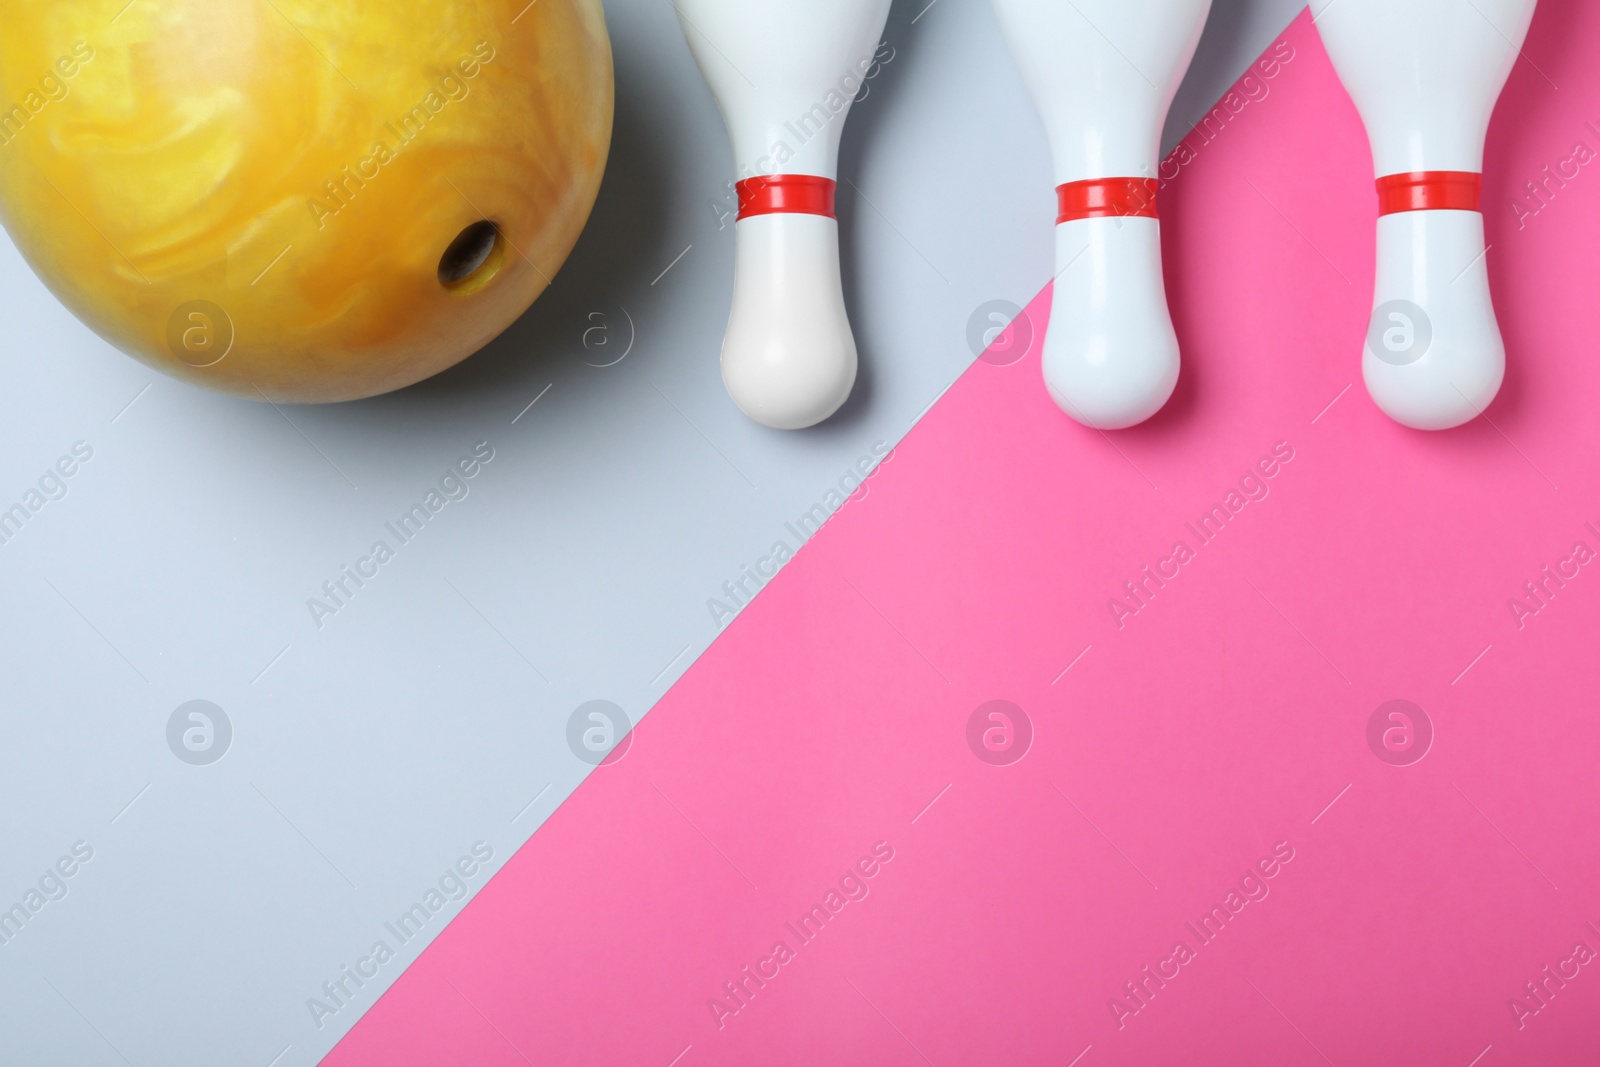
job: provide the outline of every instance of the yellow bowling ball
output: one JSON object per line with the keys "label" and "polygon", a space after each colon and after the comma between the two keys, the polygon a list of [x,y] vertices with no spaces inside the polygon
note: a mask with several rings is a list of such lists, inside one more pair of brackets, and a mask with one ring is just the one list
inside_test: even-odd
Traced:
{"label": "yellow bowling ball", "polygon": [[273,402],[326,402],[365,397],[409,385],[458,362],[501,333],[541,294],[572,248],[594,204],[611,141],[614,86],[609,42],[599,0],[6,0],[0,16],[0,220],[35,271],[66,306],[107,341],[155,368],[200,385]]}

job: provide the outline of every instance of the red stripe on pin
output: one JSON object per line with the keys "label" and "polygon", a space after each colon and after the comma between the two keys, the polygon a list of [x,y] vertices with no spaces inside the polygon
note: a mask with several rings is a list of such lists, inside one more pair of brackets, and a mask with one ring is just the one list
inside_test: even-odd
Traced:
{"label": "red stripe on pin", "polygon": [[791,213],[820,215],[835,218],[836,181],[814,175],[768,175],[747,179],[736,184],[739,205],[738,220],[757,215]]}
{"label": "red stripe on pin", "polygon": [[1057,186],[1059,210],[1057,224],[1088,218],[1105,217],[1136,217],[1157,218],[1156,195],[1159,183],[1156,179],[1121,177],[1082,180]]}
{"label": "red stripe on pin", "polygon": [[1376,179],[1380,216],[1402,212],[1422,210],[1448,210],[1481,211],[1481,174],[1472,172],[1444,171],[1396,173]]}

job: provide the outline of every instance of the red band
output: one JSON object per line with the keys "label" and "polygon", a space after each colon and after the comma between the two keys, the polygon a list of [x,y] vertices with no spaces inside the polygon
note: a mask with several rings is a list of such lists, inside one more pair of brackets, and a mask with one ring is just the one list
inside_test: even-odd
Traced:
{"label": "red band", "polygon": [[1156,197],[1159,182],[1152,178],[1113,177],[1070,182],[1057,187],[1059,211],[1057,224],[1081,219],[1112,216],[1157,218]]}
{"label": "red band", "polygon": [[1376,183],[1379,199],[1379,215],[1421,210],[1448,210],[1481,211],[1481,174],[1472,172],[1435,171],[1393,174],[1378,178]]}
{"label": "red band", "polygon": [[834,218],[835,214],[836,182],[830,179],[811,175],[770,175],[747,179],[736,184],[739,206],[738,219],[759,215],[782,213],[814,214]]}

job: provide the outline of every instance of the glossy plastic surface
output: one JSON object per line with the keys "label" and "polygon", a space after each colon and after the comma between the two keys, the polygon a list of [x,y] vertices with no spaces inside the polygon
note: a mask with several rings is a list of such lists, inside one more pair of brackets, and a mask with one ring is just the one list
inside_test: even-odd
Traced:
{"label": "glossy plastic surface", "polygon": [[[890,0],[765,0],[678,0],[675,6],[690,47],[717,100],[731,136],[737,180],[771,174],[809,174],[836,180],[840,136],[850,107],[869,69],[887,18]],[[756,422],[779,429],[800,429],[827,419],[849,396],[857,372],[857,350],[842,296],[836,221],[814,214],[766,214],[738,221],[733,304],[721,355],[724,383],[738,407]]]}
{"label": "glossy plastic surface", "polygon": [[[1211,0],[993,0],[1005,35],[1039,110],[1050,140],[1058,185],[1091,178],[1155,176],[1159,162],[1159,139],[1168,109],[1197,46]],[[1098,429],[1126,428],[1152,416],[1170,397],[1179,373],[1179,350],[1166,301],[1157,220],[1142,218],[1102,218],[1058,224],[1055,296],[1045,341],[1043,373],[1050,395],[1072,418]]]}
{"label": "glossy plastic surface", "polygon": [[[1320,0],[1312,5],[1317,27],[1335,68],[1366,124],[1377,176],[1430,171],[1481,172],[1489,119],[1530,25],[1536,0]],[[1488,286],[1482,216],[1475,211],[1423,210],[1383,216],[1378,221],[1375,295],[1362,362],[1364,380],[1376,404],[1396,421],[1418,429],[1445,429],[1471,420],[1492,402],[1504,377],[1506,356]]]}

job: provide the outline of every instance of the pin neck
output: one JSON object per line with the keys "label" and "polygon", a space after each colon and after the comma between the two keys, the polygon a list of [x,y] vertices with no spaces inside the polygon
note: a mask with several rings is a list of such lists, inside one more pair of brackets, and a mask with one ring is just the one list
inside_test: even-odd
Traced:
{"label": "pin neck", "polygon": [[1070,182],[1057,187],[1059,210],[1057,224],[1083,219],[1101,217],[1134,217],[1157,218],[1156,195],[1160,183],[1155,178],[1109,177]]}
{"label": "pin neck", "polygon": [[1376,179],[1380,216],[1403,212],[1425,210],[1456,210],[1481,212],[1481,174],[1461,171],[1430,171],[1392,174]]}
{"label": "pin neck", "polygon": [[736,183],[739,205],[738,220],[758,215],[791,213],[818,215],[835,219],[836,181],[819,176],[798,174],[758,176]]}

